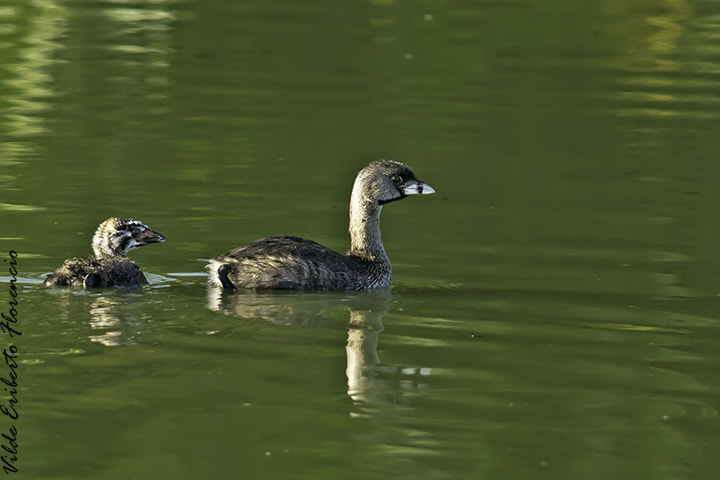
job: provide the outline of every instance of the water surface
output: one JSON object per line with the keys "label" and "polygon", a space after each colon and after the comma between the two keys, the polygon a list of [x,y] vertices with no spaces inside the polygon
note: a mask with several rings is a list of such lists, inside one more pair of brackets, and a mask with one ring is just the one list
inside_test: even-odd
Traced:
{"label": "water surface", "polygon": [[[719,330],[717,186],[720,182],[719,5],[710,1],[552,2],[335,2],[109,1],[11,2],[0,8],[0,252],[18,251],[19,370],[18,469],[28,478],[537,478],[714,478],[718,467]],[[340,251],[347,250],[347,202],[355,173],[368,163],[384,157],[408,163],[438,194],[396,202],[383,209],[382,235],[394,269],[394,288],[377,292],[257,293],[223,296],[206,288],[202,259],[264,236],[290,234],[311,238]],[[113,215],[138,217],[168,237],[168,242],[131,252],[151,282],[140,290],[78,291],[43,288],[41,279],[67,257],[89,255],[91,236],[101,220]],[[11,276],[3,269],[0,285],[10,286]],[[6,286],[0,289],[3,307],[10,298]],[[0,432],[10,427],[10,419],[1,416]]]}

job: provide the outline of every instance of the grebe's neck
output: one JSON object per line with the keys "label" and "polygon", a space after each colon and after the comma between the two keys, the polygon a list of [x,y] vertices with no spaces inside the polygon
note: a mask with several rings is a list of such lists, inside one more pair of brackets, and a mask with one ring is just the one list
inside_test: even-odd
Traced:
{"label": "grebe's neck", "polygon": [[349,213],[349,229],[351,240],[349,255],[357,256],[369,261],[390,263],[381,241],[380,224],[380,215],[382,207],[377,200],[369,198],[362,178],[358,177],[355,182],[351,197]]}

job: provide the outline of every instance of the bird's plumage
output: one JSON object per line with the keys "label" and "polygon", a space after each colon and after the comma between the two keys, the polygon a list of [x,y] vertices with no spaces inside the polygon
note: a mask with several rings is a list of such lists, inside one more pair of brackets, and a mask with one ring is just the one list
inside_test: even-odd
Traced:
{"label": "bird's plumage", "polygon": [[291,236],[265,238],[231,250],[209,260],[209,284],[228,289],[341,289],[358,290],[368,288],[391,286],[392,268],[380,238],[379,217],[383,205],[404,198],[408,195],[434,193],[432,187],[417,179],[410,168],[398,162],[383,161],[372,163],[358,173],[352,191],[350,203],[350,225],[351,247],[345,256],[313,241]]}
{"label": "bird's plumage", "polygon": [[104,221],[95,232],[92,245],[95,256],[84,258],[72,258],[67,260],[53,273],[47,276],[45,280],[45,286],[62,286],[92,288],[112,287],[135,288],[148,282],[138,265],[127,258],[127,253],[132,250],[151,243],[160,243],[166,240],[164,236],[154,231],[138,220],[113,217]]}

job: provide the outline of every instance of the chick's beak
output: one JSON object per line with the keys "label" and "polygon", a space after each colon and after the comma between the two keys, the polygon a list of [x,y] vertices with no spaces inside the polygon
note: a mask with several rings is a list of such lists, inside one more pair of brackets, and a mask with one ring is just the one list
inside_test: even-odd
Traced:
{"label": "chick's beak", "polygon": [[141,232],[134,238],[143,245],[146,245],[152,243],[161,243],[166,241],[166,237],[159,233],[149,229],[148,229]]}

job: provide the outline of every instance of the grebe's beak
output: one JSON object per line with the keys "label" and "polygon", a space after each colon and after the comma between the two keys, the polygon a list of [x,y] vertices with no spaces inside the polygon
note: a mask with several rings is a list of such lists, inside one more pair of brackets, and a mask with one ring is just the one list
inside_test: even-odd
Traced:
{"label": "grebe's beak", "polygon": [[159,233],[149,229],[148,229],[141,232],[134,237],[142,246],[152,243],[161,243],[166,241],[166,237]]}
{"label": "grebe's beak", "polygon": [[435,193],[435,190],[429,185],[419,180],[410,180],[400,187],[405,195],[423,194],[422,195]]}

